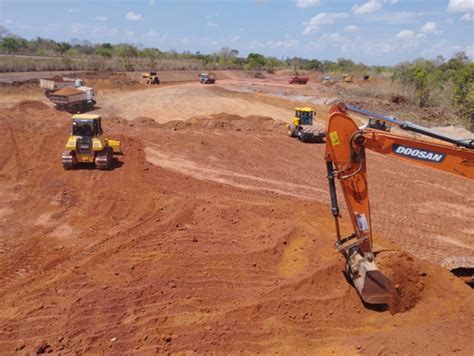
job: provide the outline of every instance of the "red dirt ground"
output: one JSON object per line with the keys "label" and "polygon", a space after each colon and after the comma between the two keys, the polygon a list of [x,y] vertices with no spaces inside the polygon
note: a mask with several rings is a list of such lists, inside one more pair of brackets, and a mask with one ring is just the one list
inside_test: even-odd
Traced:
{"label": "red dirt ground", "polygon": [[[210,353],[359,354],[471,354],[474,347],[474,299],[472,290],[446,270],[395,248],[404,247],[421,257],[438,251],[433,242],[438,240],[441,254],[465,251],[457,244],[441,244],[443,235],[452,236],[473,226],[465,213],[472,202],[470,182],[370,155],[375,229],[391,239],[375,238],[384,249],[377,257],[381,268],[398,283],[390,310],[367,309],[344,278],[342,257],[333,249],[334,231],[328,206],[321,145],[303,145],[286,137],[281,123],[262,118],[242,118],[223,114],[208,118],[194,118],[185,123],[158,124],[145,118],[130,122],[105,117],[105,133],[122,141],[124,152],[111,172],[85,169],[64,172],[59,161],[70,125],[68,116],[38,102],[24,102],[9,110],[0,109],[0,282],[0,353],[48,351],[69,353]],[[413,176],[424,185],[406,188]],[[439,232],[440,239],[428,239],[434,230]]]}

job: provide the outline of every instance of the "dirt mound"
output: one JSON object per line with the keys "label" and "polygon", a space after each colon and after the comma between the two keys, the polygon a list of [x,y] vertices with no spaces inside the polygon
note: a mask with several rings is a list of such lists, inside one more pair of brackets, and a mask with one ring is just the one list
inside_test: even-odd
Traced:
{"label": "dirt mound", "polygon": [[286,124],[282,121],[273,119],[273,118],[261,116],[249,116],[243,117],[226,113],[218,113],[220,114],[211,115],[207,117],[197,116],[184,121],[176,120],[161,125],[162,128],[170,128],[174,130],[183,129],[202,129],[211,130],[215,129],[243,131],[273,131],[282,127]]}
{"label": "dirt mound", "polygon": [[15,110],[26,110],[45,111],[52,110],[48,105],[40,101],[34,100],[25,100],[13,106],[14,111]]}
{"label": "dirt mound", "polygon": [[385,252],[376,259],[379,267],[392,282],[392,286],[391,299],[389,303],[389,307],[392,314],[408,311],[414,307],[422,297],[422,293],[424,289],[424,282],[422,278],[426,273],[421,265],[419,261],[415,261],[414,257],[406,252],[392,251]]}

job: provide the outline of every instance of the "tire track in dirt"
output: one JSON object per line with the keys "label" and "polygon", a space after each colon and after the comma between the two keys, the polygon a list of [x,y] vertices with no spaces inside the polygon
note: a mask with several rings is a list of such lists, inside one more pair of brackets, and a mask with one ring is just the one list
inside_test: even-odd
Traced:
{"label": "tire track in dirt", "polygon": [[[312,167],[321,154],[321,147],[299,145],[276,132],[223,130],[189,128],[184,130],[142,127],[105,121],[107,134],[122,141],[125,152],[114,170],[105,172],[83,169],[64,172],[57,159],[67,134],[67,124],[56,117],[43,123],[40,149],[31,152],[22,190],[15,183],[17,165],[9,165],[0,178],[18,198],[5,206],[12,210],[0,222],[0,230],[11,225],[11,238],[1,240],[9,254],[1,256],[0,280],[5,289],[0,295],[0,349],[12,352],[23,343],[25,352],[32,352],[45,339],[55,352],[76,353],[194,353],[281,352],[305,354],[340,352],[376,354],[388,349],[400,353],[451,353],[453,346],[466,353],[473,348],[469,336],[473,329],[472,291],[442,268],[414,259],[412,263],[423,286],[421,299],[414,309],[396,315],[367,309],[344,278],[342,257],[333,249],[333,222],[326,204],[321,204],[324,172]],[[306,185],[314,198],[309,200],[281,193],[245,189],[211,179],[197,179],[186,172],[177,172],[149,163],[145,156],[150,141],[152,148],[169,157],[184,157],[185,163],[194,162],[201,172],[222,175],[255,187],[270,185],[297,195]],[[51,113],[42,111],[22,116],[15,133],[30,143],[40,135],[33,122]],[[25,267],[25,278],[20,281],[10,277]],[[272,156],[275,145],[283,148]],[[381,239],[388,249],[396,247]],[[458,190],[466,190],[469,186],[460,184]],[[210,151],[215,152],[213,161],[208,156]],[[57,231],[62,225],[71,229]]]}

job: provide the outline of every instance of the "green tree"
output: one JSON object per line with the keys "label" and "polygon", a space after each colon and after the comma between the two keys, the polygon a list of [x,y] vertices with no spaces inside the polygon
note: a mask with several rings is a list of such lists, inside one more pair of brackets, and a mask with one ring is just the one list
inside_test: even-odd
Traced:
{"label": "green tree", "polygon": [[8,54],[13,54],[18,53],[21,48],[25,48],[26,46],[26,41],[18,38],[10,37],[5,37],[7,38],[3,38],[0,42],[0,48],[4,49]]}

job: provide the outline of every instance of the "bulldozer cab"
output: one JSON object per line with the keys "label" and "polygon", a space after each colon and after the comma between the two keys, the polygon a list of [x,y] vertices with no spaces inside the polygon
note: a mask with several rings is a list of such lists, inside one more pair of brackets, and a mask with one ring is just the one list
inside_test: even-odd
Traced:
{"label": "bulldozer cab", "polygon": [[295,125],[297,126],[308,125],[312,125],[313,123],[314,112],[313,109],[309,108],[296,108],[295,111]]}
{"label": "bulldozer cab", "polygon": [[101,118],[99,115],[74,115],[72,119],[72,135],[76,136],[87,137],[94,137],[102,135]]}

